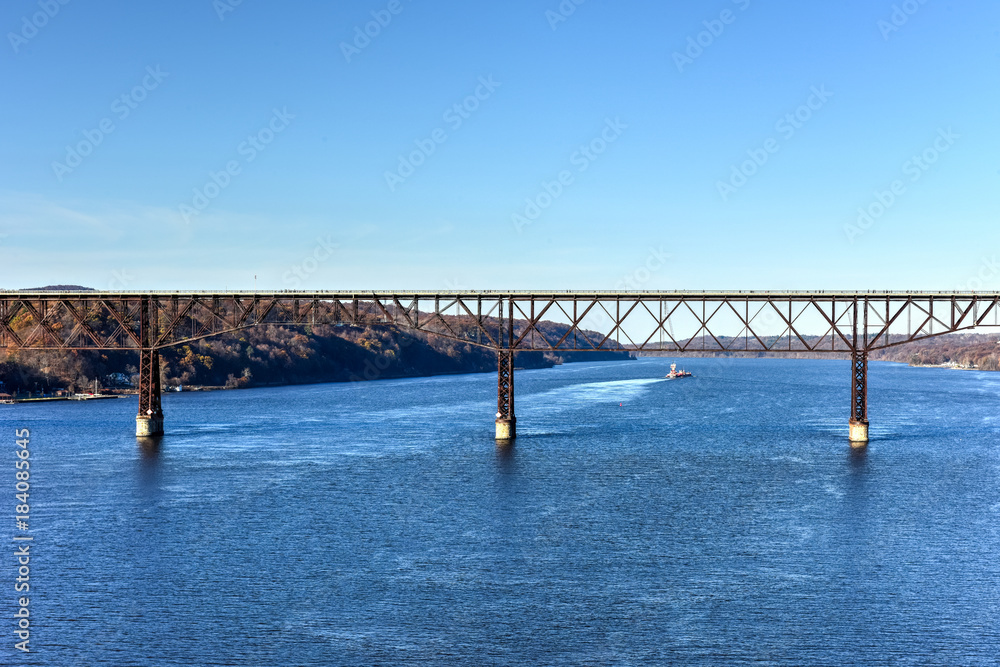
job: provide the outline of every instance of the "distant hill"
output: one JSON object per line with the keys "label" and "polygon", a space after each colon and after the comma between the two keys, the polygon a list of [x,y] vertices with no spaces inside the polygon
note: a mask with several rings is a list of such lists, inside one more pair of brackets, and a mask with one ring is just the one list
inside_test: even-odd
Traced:
{"label": "distant hill", "polygon": [[1000,370],[1000,334],[952,334],[937,337],[884,350],[872,354],[871,359],[894,361],[907,363],[912,366],[941,365],[953,365],[959,367],[993,371]]}
{"label": "distant hill", "polygon": [[[164,386],[189,385],[240,387],[381,379],[475,372],[496,372],[495,352],[468,343],[391,326],[364,327],[320,325],[298,327],[268,324],[161,350],[161,378]],[[79,391],[92,387],[95,378],[107,387],[137,374],[138,352],[107,350],[67,351],[10,350],[0,351],[0,390],[13,393],[62,388]],[[571,361],[629,360],[629,352],[518,352],[514,363],[521,368],[544,368]],[[565,332],[566,326],[545,321],[538,327],[558,339],[557,332]]]}
{"label": "distant hill", "polygon": [[[870,355],[870,360],[900,362],[915,366],[951,365],[958,367],[994,371],[1000,370],[1000,334],[959,333],[938,336],[921,341],[896,346],[886,349],[873,351]],[[834,354],[782,349],[788,341],[787,337],[771,337],[764,340],[776,351],[769,353],[757,350],[726,352],[686,352],[666,351],[654,354],[661,356],[723,357],[752,358],[769,356],[784,358],[826,358],[849,357],[849,352]],[[805,336],[806,340],[814,345],[818,338]],[[723,344],[728,343],[731,338],[719,337]]]}
{"label": "distant hill", "polygon": [[97,291],[93,288],[76,285],[51,285],[48,286],[32,288],[28,288],[22,291],[67,291],[71,292],[92,291]]}

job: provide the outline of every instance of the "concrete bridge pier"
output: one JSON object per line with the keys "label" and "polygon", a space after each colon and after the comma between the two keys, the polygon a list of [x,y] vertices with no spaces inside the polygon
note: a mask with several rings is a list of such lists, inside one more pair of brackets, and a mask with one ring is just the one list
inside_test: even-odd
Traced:
{"label": "concrete bridge pier", "polygon": [[858,421],[851,419],[849,422],[849,437],[850,443],[853,448],[863,448],[867,446],[868,442],[868,435],[869,423],[866,421]]}
{"label": "concrete bridge pier", "polygon": [[495,437],[498,443],[508,443],[513,441],[516,436],[516,418],[507,420],[501,419],[497,419],[495,423],[496,429],[496,433]]}
{"label": "concrete bridge pier", "polygon": [[137,415],[136,420],[136,434],[137,438],[151,438],[163,435],[163,414],[156,416]]}
{"label": "concrete bridge pier", "polygon": [[855,349],[852,354],[852,382],[851,415],[849,422],[849,440],[852,448],[862,448],[867,446],[869,438],[868,434],[869,426],[867,411],[867,380],[868,366],[867,351]]}

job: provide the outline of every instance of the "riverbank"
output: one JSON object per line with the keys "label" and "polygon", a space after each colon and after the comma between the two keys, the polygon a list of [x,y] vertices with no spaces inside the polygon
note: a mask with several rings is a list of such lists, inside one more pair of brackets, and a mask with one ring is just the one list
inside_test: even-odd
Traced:
{"label": "riverbank", "polygon": [[[392,380],[467,375],[495,371],[495,365],[487,369],[406,374],[382,373],[372,377],[357,376],[344,379],[306,381],[300,382],[261,382],[242,384],[212,385],[179,385],[162,387],[162,394],[200,392],[228,391],[238,389],[250,389],[358,382],[370,382],[378,380]],[[93,400],[130,397],[138,394],[137,389],[113,389],[110,394],[77,394],[70,396],[16,398],[9,400],[0,400],[0,404],[12,404]],[[607,353],[596,353],[591,360],[584,357],[574,358],[566,362],[550,363],[528,367],[516,366],[516,371],[556,368],[566,363],[577,363],[585,361],[634,361],[635,357],[624,355],[611,359],[607,359]]]}
{"label": "riverbank", "polygon": [[[458,340],[395,328],[309,326],[301,328],[267,325],[159,350],[163,390],[170,387],[235,388],[323,383],[485,372],[496,369],[496,351]],[[46,387],[46,394],[57,388],[81,393],[93,387],[96,378],[101,386],[120,386],[137,383],[139,360],[135,350],[83,350],[79,351],[3,349],[0,353],[0,393],[25,395]],[[628,360],[628,351],[577,352],[526,351],[516,354],[517,368],[550,368],[559,364],[585,360]],[[560,329],[550,332],[558,340]]]}

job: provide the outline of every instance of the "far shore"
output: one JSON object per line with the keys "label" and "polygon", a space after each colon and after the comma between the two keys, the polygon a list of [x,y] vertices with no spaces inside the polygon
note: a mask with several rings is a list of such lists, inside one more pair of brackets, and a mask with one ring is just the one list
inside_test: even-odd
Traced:
{"label": "far shore", "polygon": [[[313,382],[284,382],[264,383],[235,387],[204,385],[184,385],[179,388],[175,386],[162,388],[162,394],[197,392],[222,391],[292,386],[305,386],[319,384],[339,384],[351,382],[360,382],[438,377],[453,375],[486,374],[492,371],[471,371],[467,372],[450,372],[421,375],[386,375],[373,378],[355,377],[345,380],[320,380]],[[840,355],[805,353],[779,353],[765,357],[744,353],[729,357],[717,354],[698,354],[693,352],[665,353],[644,351],[628,359],[643,358],[701,358],[708,359],[731,358],[745,358],[749,359],[772,358],[776,359],[801,358],[816,360],[841,360]],[[0,404],[42,403],[68,401],[83,401],[107,398],[124,398],[138,395],[138,390],[133,388],[116,388],[106,390],[107,394],[72,394],[61,396],[49,396],[17,398],[10,400],[0,400]],[[904,361],[872,360],[882,363],[891,363],[905,365],[912,368],[937,368],[964,371],[974,371],[991,372],[982,369],[959,366],[952,364],[911,364]],[[514,370],[529,370],[521,367]]]}

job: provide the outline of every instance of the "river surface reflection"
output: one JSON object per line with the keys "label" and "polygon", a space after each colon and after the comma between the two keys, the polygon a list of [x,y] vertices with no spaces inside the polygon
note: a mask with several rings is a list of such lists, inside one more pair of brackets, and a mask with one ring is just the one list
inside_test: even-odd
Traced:
{"label": "river surface reflection", "polygon": [[[446,665],[995,664],[1000,649],[1000,375],[871,364],[871,445],[853,452],[846,439],[850,373],[848,361],[685,359],[691,380],[663,381],[670,359],[576,364],[517,374],[518,441],[512,448],[494,444],[495,376],[483,375],[166,395],[166,434],[158,447],[139,448],[133,435],[135,400],[0,407],[4,430],[32,429],[32,655],[15,655],[9,638],[0,645],[0,663],[51,665]],[[13,471],[12,447],[5,447],[2,465]],[[13,590],[10,565],[0,574]],[[0,535],[10,545],[10,525]]]}

